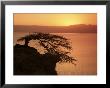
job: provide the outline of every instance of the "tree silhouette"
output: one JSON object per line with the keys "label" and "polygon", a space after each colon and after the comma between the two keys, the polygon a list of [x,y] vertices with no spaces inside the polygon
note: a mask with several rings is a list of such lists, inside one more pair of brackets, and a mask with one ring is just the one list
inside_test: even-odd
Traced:
{"label": "tree silhouette", "polygon": [[69,56],[70,51],[69,53],[68,50],[69,52],[72,48],[69,41],[67,40],[69,39],[67,39],[62,36],[54,35],[55,34],[43,33],[33,33],[28,35],[27,35],[23,37],[22,37],[16,41],[25,41],[24,45],[25,47],[29,47],[28,45],[31,40],[37,40],[38,43],[45,49],[46,49],[47,52],[43,55],[40,57],[38,58],[42,58],[41,61],[42,61],[42,65],[45,65],[46,70],[51,69],[49,70],[50,72],[53,68],[55,70],[56,63],[58,62],[62,63],[60,62],[67,62],[71,63],[75,65],[75,63],[73,63],[77,60],[73,57]]}

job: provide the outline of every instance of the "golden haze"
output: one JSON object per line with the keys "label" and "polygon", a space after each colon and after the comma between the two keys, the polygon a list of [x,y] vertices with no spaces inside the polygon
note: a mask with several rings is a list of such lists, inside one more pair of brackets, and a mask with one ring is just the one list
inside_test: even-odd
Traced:
{"label": "golden haze", "polygon": [[34,14],[30,13],[32,14],[24,13],[25,14],[21,13],[15,13],[14,16],[14,25],[34,25],[49,26],[66,26],[78,24],[89,24],[96,25],[97,23],[97,14],[95,13],[76,13],[78,14],[74,13],[57,13],[59,14],[55,13],[50,13],[52,14],[48,13],[40,13],[42,14],[38,13],[32,13]]}

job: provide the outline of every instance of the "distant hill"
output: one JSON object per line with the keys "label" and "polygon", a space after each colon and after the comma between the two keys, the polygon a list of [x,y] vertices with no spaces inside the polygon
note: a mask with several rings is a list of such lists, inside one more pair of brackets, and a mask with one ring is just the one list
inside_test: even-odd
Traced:
{"label": "distant hill", "polygon": [[63,26],[44,26],[32,25],[28,26],[30,25],[14,25],[14,32],[38,32],[53,33],[97,33],[97,25],[89,25],[81,24],[76,24],[78,25]]}

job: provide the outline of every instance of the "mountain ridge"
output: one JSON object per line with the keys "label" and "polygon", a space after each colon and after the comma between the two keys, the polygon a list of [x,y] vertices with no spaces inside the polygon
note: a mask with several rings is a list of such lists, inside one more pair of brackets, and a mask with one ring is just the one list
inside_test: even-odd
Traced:
{"label": "mountain ridge", "polygon": [[47,26],[33,25],[14,25],[14,32],[38,32],[53,33],[97,33],[97,25],[93,25],[89,24],[88,25],[84,24],[79,24],[75,25],[63,26]]}

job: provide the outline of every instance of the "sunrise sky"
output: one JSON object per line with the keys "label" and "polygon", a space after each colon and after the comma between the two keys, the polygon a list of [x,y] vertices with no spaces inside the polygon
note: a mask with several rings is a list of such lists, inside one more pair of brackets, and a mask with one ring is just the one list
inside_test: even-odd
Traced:
{"label": "sunrise sky", "polygon": [[54,14],[47,14],[49,13],[45,14],[47,13],[39,14],[41,13],[34,14],[36,13],[30,14],[25,13],[27,14],[18,13],[20,14],[17,13],[15,14],[14,15],[14,25],[34,25],[49,26],[66,26],[78,24],[89,24],[96,25],[97,23],[97,15],[96,13],[92,13],[80,14],[82,13],[77,14],[73,13],[74,14],[70,13],[72,14],[65,13],[67,14],[58,14],[60,13],[56,14],[58,13]]}

